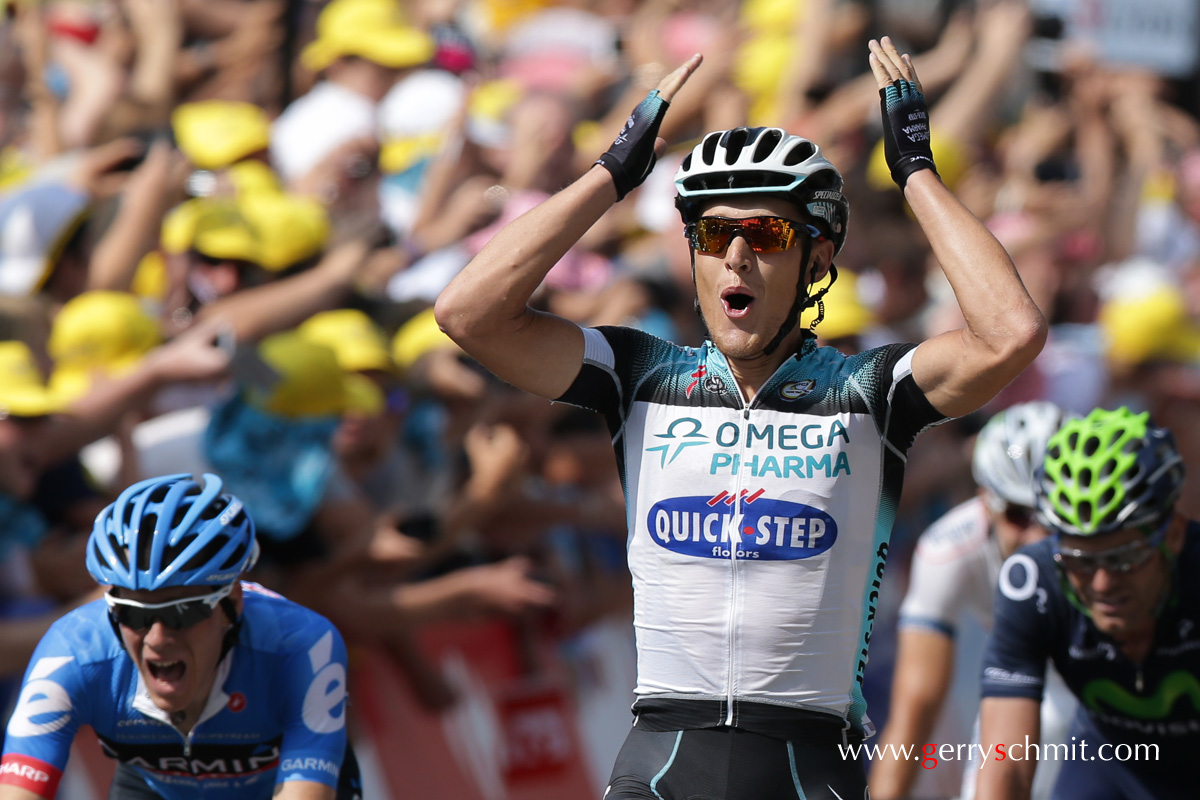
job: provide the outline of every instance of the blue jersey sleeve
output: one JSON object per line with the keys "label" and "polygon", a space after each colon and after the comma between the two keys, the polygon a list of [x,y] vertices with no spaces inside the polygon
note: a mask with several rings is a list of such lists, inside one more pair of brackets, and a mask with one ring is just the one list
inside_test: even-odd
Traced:
{"label": "blue jersey sleeve", "polygon": [[312,643],[305,648],[299,643],[285,665],[286,689],[289,699],[277,783],[297,780],[312,781],[336,787],[346,747],[347,669],[347,652],[341,636],[332,625],[313,613],[303,636]]}
{"label": "blue jersey sleeve", "polygon": [[981,697],[1017,697],[1041,700],[1047,662],[1051,655],[1052,617],[1051,592],[1055,590],[1053,583],[1057,580],[1048,542],[1043,542],[1023,548],[1007,559],[1001,569],[995,597],[994,625],[985,651],[981,685]]}
{"label": "blue jersey sleeve", "polygon": [[37,793],[41,797],[52,798],[67,762],[74,737],[80,725],[89,721],[90,708],[87,669],[75,647],[72,633],[85,606],[56,622],[41,640],[27,668],[15,708],[7,724],[3,758],[0,762],[0,784],[15,785]]}

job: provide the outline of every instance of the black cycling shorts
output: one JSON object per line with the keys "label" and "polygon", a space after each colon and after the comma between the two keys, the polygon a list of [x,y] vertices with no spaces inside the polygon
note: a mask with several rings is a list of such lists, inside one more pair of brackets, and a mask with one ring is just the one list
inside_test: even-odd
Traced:
{"label": "black cycling shorts", "polygon": [[843,759],[839,740],[826,743],[798,743],[736,728],[720,727],[667,732],[651,731],[633,727],[617,758],[604,800],[862,800],[866,795],[866,777],[863,765],[854,758]]}
{"label": "black cycling shorts", "polygon": [[[163,798],[149,786],[136,769],[123,762],[118,764],[108,795],[108,800],[163,800]],[[349,741],[345,753],[334,800],[363,800],[361,777],[357,761]]]}

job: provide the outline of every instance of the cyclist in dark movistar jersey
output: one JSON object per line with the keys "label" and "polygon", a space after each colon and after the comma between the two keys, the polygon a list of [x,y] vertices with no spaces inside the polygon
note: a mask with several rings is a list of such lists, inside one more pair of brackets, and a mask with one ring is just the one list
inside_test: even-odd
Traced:
{"label": "cyclist in dark movistar jersey", "polygon": [[150,479],[129,487],[97,517],[87,548],[87,567],[97,582],[110,587],[105,596],[64,616],[47,631],[30,662],[17,705],[8,723],[0,774],[0,800],[53,799],[79,725],[91,725],[107,755],[119,761],[109,797],[124,800],[177,800],[219,796],[227,800],[349,800],[360,796],[357,768],[346,739],[346,650],[340,635],[326,619],[252,583],[239,581],[259,554],[253,524],[239,499],[223,492],[220,478],[207,473],[200,482],[182,474]]}
{"label": "cyclist in dark movistar jersey", "polygon": [[[1053,537],[1019,550],[1002,567],[995,606],[995,624],[985,657],[982,683],[981,740],[988,757],[979,771],[977,800],[1028,798],[1037,756],[1063,761],[1053,796],[1057,800],[1167,800],[1196,797],[1194,766],[1200,736],[1200,586],[1179,579],[1200,569],[1200,527],[1174,510],[1184,480],[1184,466],[1171,432],[1150,423],[1148,413],[1134,414],[1123,408],[1113,411],[1096,409],[1084,419],[1068,421],[1049,441],[1037,482],[1037,515]],[[1080,701],[1067,746],[1041,752],[1028,748],[1039,741],[1038,711],[1048,659]]]}
{"label": "cyclist in dark movistar jersey", "polygon": [[910,62],[887,40],[871,43],[871,66],[882,93],[889,165],[958,297],[967,326],[917,345],[895,344],[848,357],[817,342],[798,322],[804,308],[817,307],[836,273],[832,262],[845,241],[848,209],[841,176],[814,143],[776,128],[740,128],[705,135],[676,173],[677,202],[691,249],[698,306],[710,338],[699,347],[682,347],[635,330],[616,327],[588,329],[529,308],[528,301],[553,264],[616,202],[638,186],[653,167],[659,126],[669,102],[701,62],[698,54],[672,73],[639,105],[608,152],[578,181],[501,230],[437,299],[437,321],[465,350],[506,381],[534,393],[600,411],[609,423],[626,493],[629,565],[634,581],[638,668],[634,725],[612,773],[605,800],[708,798],[727,800],[858,800],[866,791],[863,766],[837,749],[872,733],[860,687],[908,447],[921,429],[981,406],[1037,356],[1046,326],[1000,245],[937,178],[929,148],[926,106]]}

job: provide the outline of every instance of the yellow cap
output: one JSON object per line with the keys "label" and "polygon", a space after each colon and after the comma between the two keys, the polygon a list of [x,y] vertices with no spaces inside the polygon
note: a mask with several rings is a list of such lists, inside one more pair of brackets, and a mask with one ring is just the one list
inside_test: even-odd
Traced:
{"label": "yellow cap", "polygon": [[443,136],[441,132],[430,132],[412,136],[390,140],[384,144],[380,151],[379,164],[382,171],[389,174],[396,174],[404,172],[417,163],[435,156],[440,148]]}
{"label": "yellow cap", "polygon": [[64,305],[54,319],[47,347],[56,367],[50,382],[51,389],[62,397],[72,399],[86,393],[90,387],[95,371],[115,376],[133,367],[151,350],[161,342],[161,336],[155,321],[143,308],[135,296],[119,292],[95,291],[79,295]]}
{"label": "yellow cap", "polygon": [[270,141],[270,124],[265,112],[257,106],[249,103],[214,100],[181,104],[172,115],[172,125],[179,150],[199,169],[220,169],[266,149]]}
{"label": "yellow cap", "polygon": [[11,416],[24,417],[37,417],[62,411],[64,407],[62,400],[45,386],[31,351],[22,341],[0,341],[0,418]]}
{"label": "yellow cap", "polygon": [[428,34],[407,24],[402,17],[400,5],[392,0],[333,0],[322,10],[316,22],[317,38],[302,51],[301,62],[312,71],[321,71],[341,57],[354,56],[385,66],[399,69],[420,65],[430,60],[436,51],[434,41]]}
{"label": "yellow cap", "polygon": [[[966,149],[956,138],[941,132],[935,125],[930,132],[930,144],[937,171],[943,183],[949,188],[953,189],[969,165]],[[892,178],[885,157],[883,140],[879,139],[870,156],[867,167],[867,175],[868,185],[877,190],[882,191],[898,188]]]}
{"label": "yellow cap", "polygon": [[337,309],[316,314],[299,326],[298,331],[312,341],[328,346],[334,351],[340,366],[348,372],[378,371],[395,371],[395,365],[389,353],[384,332],[364,312],[354,309]]}
{"label": "yellow cap", "polygon": [[346,374],[346,411],[369,417],[377,416],[383,412],[386,402],[383,391],[377,383],[366,376],[355,373]]}
{"label": "yellow cap", "polygon": [[131,287],[133,294],[141,298],[156,302],[161,301],[165,298],[169,283],[166,263],[161,252],[156,250],[148,253],[141,259],[134,275]]}
{"label": "yellow cap", "polygon": [[444,348],[458,348],[454,341],[440,330],[435,318],[433,309],[427,309],[414,316],[398,330],[392,341],[392,358],[401,370],[408,370],[424,355],[434,350]]}
{"label": "yellow cap", "polygon": [[268,393],[251,385],[246,387],[249,402],[260,409],[290,418],[334,416],[342,414],[349,406],[347,375],[338,364],[333,349],[310,340],[293,330],[273,335],[263,340],[258,347],[259,356],[279,375],[279,381]]}
{"label": "yellow cap", "polygon": [[246,258],[271,271],[280,271],[321,253],[329,237],[330,223],[326,210],[314,199],[272,192],[252,192],[238,197],[237,208],[242,218],[249,223],[257,244],[256,258]]}
{"label": "yellow cap", "polygon": [[1116,298],[1105,303],[1099,312],[1099,320],[1105,339],[1107,355],[1112,362],[1128,366],[1134,366],[1148,361],[1159,360],[1188,363],[1200,360],[1200,328],[1189,317],[1182,295],[1176,287],[1162,286],[1141,296]]}
{"label": "yellow cap", "polygon": [[231,182],[234,192],[238,196],[261,192],[274,193],[279,193],[283,191],[282,185],[278,177],[268,165],[260,161],[254,160],[247,160],[230,165],[225,172]]}
{"label": "yellow cap", "polygon": [[[861,301],[857,286],[858,279],[856,275],[848,270],[840,270],[836,281],[823,299],[826,314],[814,331],[821,339],[830,340],[858,335],[876,323],[873,312]],[[814,307],[805,310],[801,316],[801,327],[807,329],[816,317],[818,310]]]}
{"label": "yellow cap", "polygon": [[161,240],[164,250],[170,253],[181,253],[193,249],[211,257],[259,263],[261,256],[261,247],[258,235],[242,214],[235,200],[227,198],[198,198],[185,202],[172,211],[164,221]]}

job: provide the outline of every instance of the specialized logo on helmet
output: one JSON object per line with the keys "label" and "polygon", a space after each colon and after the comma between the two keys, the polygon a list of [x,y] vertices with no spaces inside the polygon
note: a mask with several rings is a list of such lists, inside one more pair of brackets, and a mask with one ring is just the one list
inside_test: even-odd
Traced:
{"label": "specialized logo on helmet", "polygon": [[802,398],[808,395],[815,389],[816,383],[816,379],[807,379],[802,381],[790,382],[784,384],[780,387],[779,392],[780,397],[786,401],[794,401]]}
{"label": "specialized logo on helmet", "polygon": [[806,505],[764,497],[764,490],[743,490],[738,494],[723,491],[717,495],[670,498],[654,504],[648,513],[647,524],[651,536],[660,546],[680,554],[704,558],[739,558],[769,561],[803,559],[819,555],[830,549],[837,540],[838,527],[832,517],[822,510]]}

